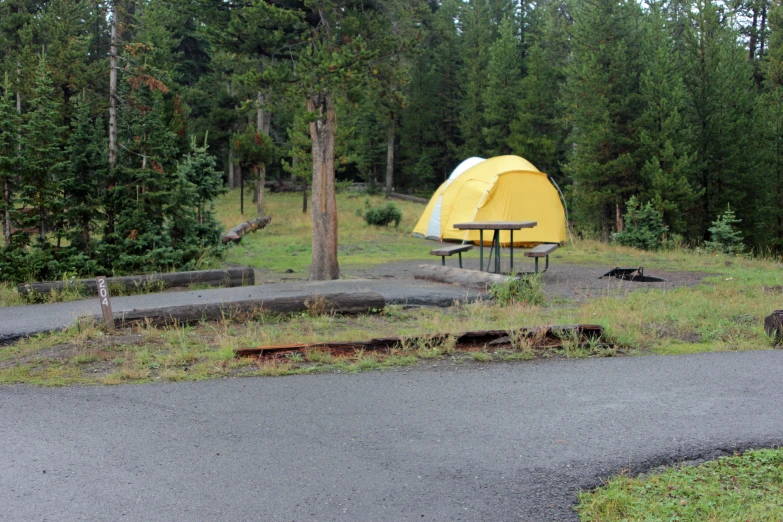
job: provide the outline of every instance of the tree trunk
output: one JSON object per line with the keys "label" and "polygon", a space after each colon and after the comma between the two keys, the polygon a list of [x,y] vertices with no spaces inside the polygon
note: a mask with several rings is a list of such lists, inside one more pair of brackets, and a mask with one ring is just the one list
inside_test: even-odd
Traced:
{"label": "tree trunk", "polygon": [[[264,110],[265,97],[258,91],[257,132],[265,136],[269,135],[271,115],[268,111]],[[258,168],[257,179],[258,187],[256,192],[257,216],[263,215],[264,205],[264,189],[266,178],[266,169],[264,164]]]}
{"label": "tree trunk", "polygon": [[44,242],[46,239],[45,215],[45,210],[43,205],[39,205],[39,216],[40,222],[39,229],[39,233],[41,241]]}
{"label": "tree trunk", "polygon": [[116,0],[112,6],[111,31],[110,54],[110,97],[109,120],[109,165],[110,169],[114,169],[117,164],[118,151],[117,136],[118,127],[117,118],[117,79],[118,33],[118,11]]}
{"label": "tree trunk", "polygon": [[[283,314],[309,312],[349,314],[362,314],[385,308],[385,299],[380,294],[368,293],[349,294],[345,293],[331,293],[319,296],[307,295],[300,295],[215,303],[180,305],[160,308],[138,309],[114,313],[115,323],[123,326],[138,322],[158,326],[174,324],[191,324],[205,321],[221,321],[232,318],[240,320],[257,315],[259,310],[263,310]],[[92,318],[96,322],[102,322],[102,317],[98,314]]]}
{"label": "tree trunk", "polygon": [[4,179],[4,190],[3,194],[5,206],[4,210],[3,223],[3,232],[6,246],[10,246],[11,240],[11,232],[10,209],[10,193],[9,184],[7,179]]}
{"label": "tree trunk", "polygon": [[610,233],[609,232],[609,221],[607,218],[607,208],[602,208],[601,225],[601,238],[602,242],[607,243],[609,242]]}
{"label": "tree trunk", "polygon": [[303,195],[302,204],[302,213],[305,214],[307,213],[307,181],[306,178],[303,182],[302,197]]}
{"label": "tree trunk", "polygon": [[[106,281],[110,288],[119,287],[126,289],[137,289],[147,287],[151,285],[160,285],[165,288],[187,288],[194,284],[219,287],[236,287],[256,284],[254,270],[248,266],[223,269],[183,272],[160,273],[134,276],[106,277]],[[20,295],[28,295],[32,293],[47,295],[51,293],[68,289],[77,289],[85,295],[98,295],[97,283],[95,279],[78,279],[72,280],[25,283],[19,284],[17,288]]]}
{"label": "tree trunk", "polygon": [[256,187],[254,197],[256,205],[257,211],[257,215],[260,216],[262,215],[264,206],[264,194],[265,172],[265,168],[261,167],[254,167],[256,175]]}
{"label": "tree trunk", "polygon": [[387,146],[386,184],[386,188],[385,190],[387,199],[393,191],[393,182],[394,160],[395,130],[393,124],[388,131]]}
{"label": "tree trunk", "polygon": [[307,110],[318,118],[309,124],[312,146],[313,171],[312,184],[312,207],[311,211],[313,227],[312,244],[312,261],[310,280],[332,280],[340,277],[337,253],[338,249],[338,228],[334,181],[335,173],[335,136],[336,124],[335,109],[331,93],[326,93],[313,95],[307,102]]}
{"label": "tree trunk", "polygon": [[758,22],[758,10],[755,5],[752,9],[752,24],[750,28],[749,43],[748,47],[749,49],[749,61],[754,61],[756,54],[757,38],[758,30],[757,32]]}
{"label": "tree trunk", "polygon": [[616,228],[617,232],[622,232],[624,229],[624,224],[620,206],[619,204],[615,204],[616,220]]}
{"label": "tree trunk", "polygon": [[480,287],[486,289],[493,284],[498,283],[503,283],[509,280],[508,276],[480,271],[430,264],[420,264],[413,277],[418,280],[428,280],[441,283]]}
{"label": "tree trunk", "polygon": [[229,189],[234,189],[236,186],[234,176],[233,152],[229,146],[228,163],[228,183]]}
{"label": "tree trunk", "polygon": [[292,158],[291,180],[292,183],[295,183],[296,179],[296,174],[295,176],[297,161],[295,154]]}
{"label": "tree trunk", "polygon": [[243,215],[244,213],[244,179],[241,167],[240,165],[237,165],[237,169],[239,174],[240,198],[240,214]]}

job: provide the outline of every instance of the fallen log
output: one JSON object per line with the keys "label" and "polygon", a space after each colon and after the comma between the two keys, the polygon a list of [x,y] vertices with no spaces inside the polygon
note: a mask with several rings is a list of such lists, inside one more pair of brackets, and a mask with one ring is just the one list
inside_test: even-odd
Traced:
{"label": "fallen log", "polygon": [[429,200],[424,198],[413,196],[402,194],[392,192],[388,194],[388,198],[408,201],[425,204],[429,204]]}
{"label": "fallen log", "polygon": [[233,227],[222,236],[221,240],[223,244],[231,242],[236,243],[240,242],[242,237],[249,232],[264,228],[267,224],[271,222],[271,217],[268,216],[264,217],[259,217],[240,224]]}
{"label": "fallen log", "polygon": [[[205,321],[214,321],[226,319],[239,319],[262,312],[291,313],[309,312],[315,314],[329,313],[346,314],[366,313],[383,309],[386,303],[382,295],[371,293],[346,294],[345,292],[319,295],[306,295],[261,299],[254,299],[222,303],[214,303],[133,310],[114,314],[116,326],[122,326],[140,322],[154,326],[161,326],[175,324],[189,324]],[[94,315],[91,320],[96,323],[101,321],[101,315]]]}
{"label": "fallen log", "polygon": [[511,344],[512,339],[530,339],[539,344],[545,344],[578,336],[579,340],[600,339],[603,334],[603,328],[599,325],[581,324],[579,325],[545,326],[536,328],[523,328],[508,330],[494,330],[472,331],[450,334],[437,334],[414,337],[399,337],[377,338],[366,341],[353,341],[280,345],[235,349],[236,357],[260,356],[277,353],[300,352],[310,350],[354,351],[363,350],[385,350],[407,346],[437,345],[453,340],[456,346],[479,346],[503,344]]}
{"label": "fallen log", "polygon": [[[224,269],[183,272],[161,273],[131,276],[108,277],[106,281],[110,288],[115,287],[121,287],[133,289],[156,285],[168,288],[188,287],[194,284],[213,286],[234,287],[255,284],[254,270],[250,266]],[[48,294],[54,291],[62,291],[68,289],[78,289],[86,295],[98,295],[96,279],[92,279],[80,279],[65,281],[57,281],[26,283],[18,285],[18,291],[22,296],[32,293]]]}
{"label": "fallen log", "polygon": [[765,332],[776,342],[783,342],[783,310],[778,310],[773,312],[770,316],[766,317],[764,324]]}
{"label": "fallen log", "polygon": [[438,265],[422,264],[414,275],[414,279],[428,280],[442,283],[463,285],[464,286],[478,286],[486,288],[495,283],[502,283],[508,281],[508,276],[480,271]]}

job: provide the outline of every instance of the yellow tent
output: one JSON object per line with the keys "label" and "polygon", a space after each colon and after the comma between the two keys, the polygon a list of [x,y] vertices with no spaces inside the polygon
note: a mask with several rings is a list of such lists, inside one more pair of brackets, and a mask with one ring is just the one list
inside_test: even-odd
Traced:
{"label": "yellow tent", "polygon": [[[479,242],[479,231],[463,231],[452,228],[455,223],[475,221],[536,221],[538,226],[513,232],[515,246],[543,243],[566,243],[566,217],[558,191],[546,174],[542,173],[526,160],[517,156],[502,156],[484,160],[480,158],[471,158],[462,163],[436,191],[414,229],[413,236],[434,239]],[[501,244],[508,245],[510,238],[509,231],[502,231],[500,236]],[[484,233],[484,244],[490,244],[492,233]]]}

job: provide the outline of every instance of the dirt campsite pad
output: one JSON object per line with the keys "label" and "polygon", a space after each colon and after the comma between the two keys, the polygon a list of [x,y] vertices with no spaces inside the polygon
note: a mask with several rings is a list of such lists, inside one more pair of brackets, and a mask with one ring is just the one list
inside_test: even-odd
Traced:
{"label": "dirt campsite pad", "polygon": [[[712,274],[699,272],[652,270],[645,270],[646,274],[664,278],[665,282],[638,282],[626,281],[610,277],[600,278],[613,267],[592,265],[560,264],[552,262],[548,271],[540,275],[544,290],[549,299],[582,300],[607,296],[623,296],[632,291],[653,289],[668,290],[683,287],[693,287]],[[413,279],[418,266],[423,263],[437,264],[431,259],[416,261],[397,262],[379,265],[364,269],[352,269],[348,268],[343,270],[344,276],[371,279],[397,279],[404,280]],[[465,259],[463,268],[476,270],[480,267],[477,259]],[[524,270],[532,268],[522,261],[514,265],[518,269]],[[507,254],[503,261],[508,262]],[[263,280],[267,275],[261,275]]]}

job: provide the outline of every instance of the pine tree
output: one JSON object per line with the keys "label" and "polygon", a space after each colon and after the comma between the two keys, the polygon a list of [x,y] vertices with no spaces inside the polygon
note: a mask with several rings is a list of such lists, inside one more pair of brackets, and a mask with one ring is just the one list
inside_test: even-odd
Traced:
{"label": "pine tree", "polygon": [[[415,60],[411,72],[411,80],[407,88],[407,103],[402,112],[401,125],[400,154],[403,166],[403,174],[408,180],[406,184],[420,190],[430,188],[446,179],[455,166],[461,161],[459,152],[462,141],[460,126],[462,97],[460,84],[463,59],[457,21],[460,10],[459,3],[454,0],[444,0],[432,17],[432,28],[424,43],[425,49]],[[434,173],[434,177],[422,179],[417,173]]]}
{"label": "pine tree", "polygon": [[171,246],[177,258],[177,265],[183,267],[194,267],[197,261],[206,253],[219,253],[222,226],[215,217],[213,201],[217,196],[225,192],[222,182],[222,174],[215,168],[216,158],[208,153],[206,143],[199,148],[193,138],[191,144],[191,152],[183,158],[175,172],[171,190],[171,197],[166,209],[166,232],[171,239]]}
{"label": "pine tree", "polygon": [[756,173],[757,155],[752,144],[749,130],[755,128],[754,114],[755,94],[752,77],[752,68],[748,62],[746,51],[738,41],[738,36],[732,26],[733,19],[725,15],[720,7],[709,0],[696,0],[685,34],[685,47],[681,64],[687,95],[687,109],[684,113],[688,125],[692,130],[693,141],[692,149],[696,154],[696,169],[692,184],[704,191],[698,210],[692,218],[701,236],[706,238],[708,224],[730,203],[736,208],[746,236],[752,238],[756,228],[759,206],[754,204],[760,189]]}
{"label": "pine tree", "polygon": [[565,162],[566,139],[567,133],[562,123],[563,107],[557,103],[565,81],[565,68],[571,57],[570,42],[568,36],[570,20],[567,14],[567,6],[557,0],[538,4],[525,13],[525,66],[526,74],[521,83],[517,115],[510,127],[509,143],[514,153],[529,160],[542,171],[547,173],[555,179],[565,182],[561,174],[561,169]]}
{"label": "pine tree", "polygon": [[765,245],[778,254],[783,250],[783,7],[776,5],[770,13],[770,24],[769,59],[766,65],[766,79],[764,92],[759,98],[756,110],[761,126],[761,138],[760,142],[762,155],[761,170],[765,194],[762,215],[767,233],[763,237]]}
{"label": "pine tree", "polygon": [[573,193],[577,214],[585,224],[601,231],[603,240],[608,241],[613,222],[617,218],[616,229],[621,229],[620,212],[628,199],[639,191],[641,184],[636,168],[637,129],[635,123],[639,115],[639,34],[636,28],[640,13],[638,4],[627,1],[598,0],[594,3],[580,4],[574,14],[573,39],[573,60],[568,68],[568,80],[564,88],[563,101],[574,147],[567,168],[574,182]]}
{"label": "pine tree", "polygon": [[511,126],[518,112],[521,94],[522,69],[520,43],[518,39],[516,26],[511,18],[506,18],[501,24],[498,38],[492,43],[489,53],[489,63],[486,69],[487,87],[482,94],[484,109],[484,123],[483,134],[490,154],[494,156],[512,153],[510,144]]}
{"label": "pine tree", "polygon": [[641,98],[644,109],[637,122],[640,131],[639,142],[639,157],[643,186],[641,190],[642,198],[651,202],[653,206],[663,217],[663,221],[670,231],[681,234],[687,233],[687,215],[701,195],[692,188],[689,180],[693,177],[695,157],[689,146],[692,137],[682,115],[686,107],[686,95],[680,71],[676,60],[675,43],[668,33],[659,5],[653,3],[645,20],[645,36],[642,42],[644,69],[641,78]]}
{"label": "pine tree", "polygon": [[485,141],[482,130],[484,126],[484,105],[483,94],[487,86],[486,66],[489,60],[493,29],[490,10],[487,0],[470,0],[462,6],[460,20],[462,48],[464,63],[461,74],[461,86],[463,93],[460,123],[463,141],[461,157],[480,156],[484,155]]}
{"label": "pine tree", "polygon": [[176,168],[177,147],[175,135],[168,126],[169,120],[164,96],[169,90],[164,84],[152,76],[141,74],[127,82],[120,96],[126,101],[120,108],[121,132],[118,139],[121,145],[118,166],[109,172],[104,207],[108,215],[103,240],[99,249],[101,264],[121,272],[167,270],[176,267],[177,257],[170,248],[170,238],[164,233],[166,208],[171,198],[172,173]]}
{"label": "pine tree", "polygon": [[35,86],[30,104],[31,108],[22,127],[21,138],[22,152],[20,199],[26,211],[20,221],[23,227],[38,228],[38,238],[41,245],[46,243],[47,235],[63,208],[62,191],[62,177],[67,167],[67,161],[62,142],[66,128],[60,124],[61,107],[55,96],[47,66],[45,54],[41,54],[37,69]]}
{"label": "pine tree", "polygon": [[103,122],[92,117],[90,104],[83,95],[77,102],[69,138],[68,149],[69,161],[66,173],[62,181],[63,197],[66,203],[62,217],[64,233],[70,244],[81,252],[90,252],[92,248],[91,232],[95,227],[100,216],[101,196],[101,182],[107,178],[106,140]]}
{"label": "pine tree", "polygon": [[[262,185],[263,181],[258,175],[259,170],[272,162],[274,155],[274,147],[268,135],[258,131],[252,126],[248,126],[245,132],[236,134],[232,137],[232,148],[234,160],[246,172],[251,171],[256,174],[255,182]],[[257,207],[257,214],[260,215],[263,211],[263,198]],[[263,187],[256,186],[257,194]]]}
{"label": "pine tree", "polygon": [[727,254],[740,254],[744,249],[742,233],[734,228],[742,221],[736,218],[735,213],[728,207],[717,220],[712,222],[712,226],[709,229],[711,240],[705,242],[705,247],[709,249]]}
{"label": "pine tree", "polygon": [[2,217],[3,235],[6,247],[11,244],[11,219],[14,206],[15,181],[18,175],[19,162],[18,139],[19,116],[16,111],[14,95],[11,86],[7,72],[4,76],[4,81],[0,98],[0,189],[2,193],[0,197],[0,213]]}

